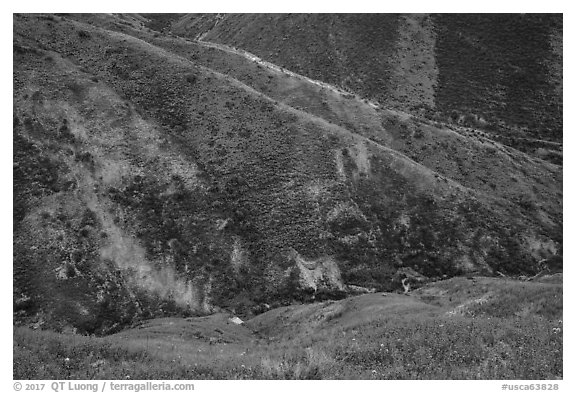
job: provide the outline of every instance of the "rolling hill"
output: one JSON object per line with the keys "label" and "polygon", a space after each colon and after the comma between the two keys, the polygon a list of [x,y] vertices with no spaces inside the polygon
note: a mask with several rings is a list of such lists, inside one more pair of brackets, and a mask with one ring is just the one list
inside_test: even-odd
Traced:
{"label": "rolling hill", "polygon": [[[381,99],[382,89],[363,90],[376,75],[346,83],[311,72],[308,64],[292,65],[242,43],[261,43],[251,30],[265,23],[248,23],[239,16],[220,17],[201,15],[177,15],[159,20],[152,15],[15,14],[14,19],[14,103],[13,107],[14,187],[14,307],[16,324],[82,333],[111,334],[146,318],[206,315],[226,311],[248,318],[269,309],[317,300],[344,298],[351,293],[400,290],[402,274],[414,271],[427,282],[463,275],[534,275],[562,256],[562,166],[494,140],[494,132],[467,127],[397,105],[404,96],[451,107],[428,80],[445,78],[442,66],[431,66],[417,78],[398,74],[396,66],[387,65],[386,78],[399,86],[390,100]],[[366,31],[345,30],[348,54],[356,63],[330,63],[325,44],[310,37],[330,37],[331,26],[363,26],[362,20],[325,16],[316,24],[294,17],[282,17],[279,28],[294,21],[328,31],[314,35],[305,31],[316,68],[326,71],[337,65],[353,75],[369,72],[363,68],[381,60],[378,56],[395,51],[397,38],[419,35],[418,44],[427,42],[430,29],[416,35],[419,23],[432,23],[430,17],[385,16],[391,25]],[[390,47],[361,61],[365,50],[354,42],[375,36]],[[285,55],[297,34],[284,40],[262,30],[264,43],[273,38]],[[431,51],[420,57],[442,64]],[[541,129],[537,127],[525,131],[531,137]],[[242,39],[228,41],[231,31]],[[520,123],[501,117],[515,127]],[[306,59],[297,51],[293,58]]]}
{"label": "rolling hill", "polygon": [[408,295],[384,293],[366,294],[342,300],[281,307],[261,314],[239,325],[232,322],[228,313],[218,313],[205,317],[163,318],[146,321],[121,332],[104,337],[89,337],[17,327],[14,332],[14,379],[173,379],[177,380],[220,379],[485,379],[545,380],[550,385],[563,378],[562,339],[563,335],[561,274],[549,277],[552,282],[522,282],[497,278],[456,278],[429,284]]}

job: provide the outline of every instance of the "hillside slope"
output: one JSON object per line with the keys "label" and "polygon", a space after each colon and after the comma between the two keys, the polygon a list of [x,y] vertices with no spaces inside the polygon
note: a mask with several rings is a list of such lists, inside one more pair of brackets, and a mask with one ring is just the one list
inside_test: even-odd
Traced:
{"label": "hillside slope", "polygon": [[285,75],[250,62],[240,55],[151,31],[139,17],[120,15],[14,15],[14,298],[17,323],[94,333],[111,333],[142,318],[180,314],[204,314],[225,308],[242,315],[283,304],[322,296],[342,297],[353,285],[380,289],[397,289],[396,270],[409,267],[431,279],[469,273],[533,274],[539,270],[538,260],[562,253],[562,169],[481,137],[462,133],[394,111],[375,108],[353,97],[346,97],[293,75]]}
{"label": "hillside slope", "polygon": [[185,37],[224,44],[247,50],[266,60],[303,75],[333,84],[389,107],[435,119],[481,128],[508,145],[556,162],[561,161],[561,149],[545,142],[562,142],[562,16],[553,14],[452,14],[429,15],[407,14],[191,14],[172,22],[172,32]]}
{"label": "hillside slope", "polygon": [[[562,284],[475,277],[467,279],[457,278],[427,285],[409,296],[397,294],[369,294],[341,300],[283,307],[263,313],[239,325],[232,322],[228,314],[220,313],[204,317],[154,319],[107,337],[92,337],[16,328],[14,334],[14,379],[151,379],[357,379],[543,379],[552,384],[563,377],[563,353]],[[561,281],[561,276],[548,276]]]}

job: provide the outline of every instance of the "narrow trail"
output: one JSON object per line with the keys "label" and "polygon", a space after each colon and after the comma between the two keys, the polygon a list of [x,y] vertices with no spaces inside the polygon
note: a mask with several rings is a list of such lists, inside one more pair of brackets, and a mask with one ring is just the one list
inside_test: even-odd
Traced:
{"label": "narrow trail", "polygon": [[216,43],[203,40],[205,33],[196,38],[195,42],[204,47],[216,49],[244,57],[262,66],[279,73],[285,74],[292,77],[297,78],[331,91],[344,97],[355,98],[366,103],[374,109],[381,109],[380,105],[378,103],[362,98],[357,95],[330,84],[301,75],[264,60],[253,54],[245,50],[236,48],[223,44]]}
{"label": "narrow trail", "polygon": [[554,146],[561,147],[563,146],[563,142],[558,142],[541,139],[531,138],[526,138],[528,137],[521,138],[517,137],[516,140],[519,141],[529,142],[536,143],[541,143],[539,144]]}

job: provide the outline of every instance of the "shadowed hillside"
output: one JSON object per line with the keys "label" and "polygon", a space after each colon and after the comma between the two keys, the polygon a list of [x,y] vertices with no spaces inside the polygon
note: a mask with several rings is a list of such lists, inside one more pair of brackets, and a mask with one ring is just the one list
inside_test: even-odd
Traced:
{"label": "shadowed hillside", "polygon": [[17,323],[90,333],[112,333],[141,319],[173,315],[199,315],[227,309],[241,315],[252,315],[271,307],[323,298],[340,298],[359,289],[393,290],[400,288],[397,271],[409,268],[431,280],[465,274],[535,274],[544,267],[539,262],[562,254],[562,167],[525,154],[489,139],[487,134],[375,106],[357,97],[256,61],[226,47],[214,47],[150,29],[176,22],[153,23],[139,15],[14,15],[14,305]]}

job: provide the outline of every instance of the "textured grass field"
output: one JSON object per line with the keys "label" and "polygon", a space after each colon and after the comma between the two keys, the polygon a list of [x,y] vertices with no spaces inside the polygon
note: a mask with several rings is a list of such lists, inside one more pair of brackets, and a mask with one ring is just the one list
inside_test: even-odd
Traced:
{"label": "textured grass field", "polygon": [[534,379],[549,380],[563,378],[562,284],[481,278],[471,279],[453,279],[428,285],[410,294],[376,293],[333,301],[280,308],[261,314],[242,325],[232,324],[224,313],[198,318],[166,318],[146,321],[128,330],[107,337],[90,337],[19,328],[14,330],[14,379]]}

